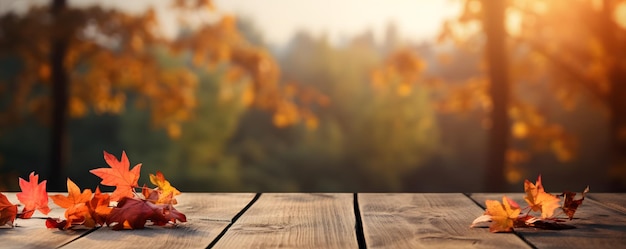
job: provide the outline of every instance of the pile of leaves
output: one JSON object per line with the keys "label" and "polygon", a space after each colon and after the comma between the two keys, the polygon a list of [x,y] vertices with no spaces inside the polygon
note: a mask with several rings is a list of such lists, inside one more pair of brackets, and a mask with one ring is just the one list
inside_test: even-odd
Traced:
{"label": "pile of leaves", "polygon": [[[540,174],[535,184],[527,180],[524,183],[524,188],[526,195],[524,199],[529,206],[522,208],[513,200],[505,196],[502,199],[502,203],[496,200],[486,200],[485,204],[486,208],[485,213],[474,220],[471,225],[471,228],[482,222],[491,222],[489,228],[490,232],[512,232],[514,228],[525,227],[530,227],[553,230],[575,228],[562,223],[567,221],[558,217],[559,214],[565,214],[571,221],[577,209],[582,203],[589,189],[588,185],[581,194],[582,198],[574,200],[576,193],[567,191],[559,195],[553,195],[545,192],[541,179]],[[539,213],[539,216],[531,215],[531,213]],[[554,212],[560,209],[561,212]],[[526,214],[521,214],[523,210]]]}
{"label": "pile of leaves", "polygon": [[[32,172],[29,177],[29,182],[19,177],[19,184],[22,192],[15,194],[19,201],[24,207],[22,212],[18,212],[18,205],[11,204],[6,196],[0,193],[0,226],[8,225],[12,227],[16,218],[26,219],[31,218],[36,209],[46,216],[50,211],[48,204],[48,197],[60,207],[65,209],[65,219],[46,218],[46,224],[47,228],[70,229],[87,229],[105,225],[110,226],[115,230],[144,228],[147,221],[151,221],[152,225],[163,226],[168,225],[175,226],[177,221],[186,222],[186,216],[173,207],[177,203],[175,196],[181,193],[167,181],[161,172],[157,171],[156,175],[150,174],[150,181],[156,188],[138,187],[138,181],[140,174],[141,164],[138,164],[131,169],[129,160],[124,151],[120,161],[115,156],[104,151],[104,159],[111,168],[98,168],[89,171],[102,179],[101,185],[114,186],[115,190],[110,194],[102,193],[98,186],[93,193],[90,189],[85,189],[81,192],[80,188],[68,178],[67,183],[68,196],[54,195],[48,196],[46,189],[46,179],[39,183],[39,176]],[[141,193],[137,193],[135,189],[141,189]]]}

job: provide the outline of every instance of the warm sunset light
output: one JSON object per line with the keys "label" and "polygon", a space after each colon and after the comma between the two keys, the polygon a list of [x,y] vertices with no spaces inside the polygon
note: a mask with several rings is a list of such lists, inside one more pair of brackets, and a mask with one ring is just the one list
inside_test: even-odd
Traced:
{"label": "warm sunset light", "polygon": [[[458,0],[454,1],[402,0],[293,1],[289,0],[246,1],[242,0],[109,0],[27,0],[0,2],[0,191],[18,189],[18,178],[37,171],[53,191],[66,188],[70,176],[74,185],[91,187],[102,179],[120,184],[136,183],[136,177],[149,178],[147,171],[158,173],[182,191],[377,192],[496,192],[519,191],[525,180],[543,174],[556,189],[575,189],[591,184],[597,192],[626,191],[626,0]],[[145,169],[113,178],[88,172],[103,167],[102,151],[124,151]]]}

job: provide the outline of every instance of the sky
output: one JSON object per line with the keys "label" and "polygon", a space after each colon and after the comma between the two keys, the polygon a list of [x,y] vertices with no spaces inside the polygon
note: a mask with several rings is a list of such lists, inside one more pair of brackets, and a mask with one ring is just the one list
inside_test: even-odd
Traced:
{"label": "sky", "polygon": [[[305,29],[315,35],[325,35],[334,43],[372,29],[376,41],[382,41],[386,27],[391,23],[395,24],[403,39],[414,41],[433,40],[441,28],[443,20],[457,15],[460,9],[459,1],[444,0],[299,0],[213,0],[215,5],[220,11],[246,17],[254,21],[254,25],[261,31],[265,40],[271,45],[278,46],[286,44],[295,32]],[[132,12],[139,13],[143,11],[149,6],[154,6],[156,10],[166,35],[172,35],[176,33],[176,18],[169,6],[172,0],[68,0],[69,4],[75,6],[84,6],[98,4],[107,8],[117,8]],[[1,0],[0,8],[20,10],[24,11],[29,4],[48,4],[51,0]]]}
{"label": "sky", "polygon": [[460,10],[459,6],[448,0],[334,0],[265,0],[261,1],[241,0],[213,0],[217,8],[252,18],[257,26],[262,32],[265,38],[270,44],[279,45],[287,42],[297,30],[307,30],[317,35],[327,34],[331,41],[336,41],[362,33],[371,27],[377,41],[382,41],[385,29],[392,21],[398,28],[399,32],[404,38],[416,41],[435,38],[441,28],[444,18],[455,16]]}

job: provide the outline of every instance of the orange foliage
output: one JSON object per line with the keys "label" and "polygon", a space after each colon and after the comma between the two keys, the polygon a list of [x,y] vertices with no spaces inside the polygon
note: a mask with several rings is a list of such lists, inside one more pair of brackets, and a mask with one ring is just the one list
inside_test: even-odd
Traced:
{"label": "orange foliage", "polygon": [[24,63],[24,68],[18,76],[9,106],[4,110],[0,110],[0,122],[8,125],[19,121],[24,113],[34,113],[46,124],[49,119],[52,98],[33,90],[39,86],[50,87],[49,42],[51,34],[69,38],[69,45],[64,65],[70,76],[69,115],[76,118],[81,117],[92,111],[97,114],[123,112],[128,92],[136,92],[140,102],[150,108],[152,123],[157,127],[166,128],[170,137],[179,137],[181,132],[180,124],[192,118],[196,104],[197,77],[189,68],[180,67],[166,69],[157,61],[154,50],[164,49],[168,53],[191,52],[194,66],[211,70],[218,64],[227,64],[229,68],[238,70],[225,80],[239,80],[243,74],[252,81],[251,91],[244,96],[243,102],[272,112],[277,116],[288,116],[276,125],[290,125],[302,120],[300,112],[312,113],[305,107],[297,106],[295,113],[285,113],[285,102],[295,106],[297,96],[289,99],[278,81],[280,73],[278,66],[269,53],[263,49],[250,45],[238,31],[235,16],[219,15],[211,1],[207,0],[195,1],[175,0],[172,5],[175,11],[179,11],[181,24],[190,23],[185,20],[186,16],[200,15],[217,17],[217,21],[203,23],[197,27],[186,27],[192,32],[184,32],[174,40],[166,39],[159,31],[155,11],[151,8],[141,15],[130,14],[116,10],[93,7],[79,9],[70,7],[60,15],[62,29],[53,32],[46,25],[47,8],[32,8],[22,16],[8,14],[0,18],[0,27],[4,38],[0,42],[0,55],[17,55]]}
{"label": "orange foliage", "polygon": [[[619,49],[619,44],[625,44],[624,37],[626,30],[622,16],[626,5],[624,1],[607,2],[595,1],[533,1],[516,0],[507,2],[505,15],[510,67],[511,89],[518,89],[522,83],[532,87],[541,82],[550,81],[550,90],[566,111],[575,108],[579,94],[584,93],[595,99],[610,111],[613,119],[620,120],[626,110],[626,102],[619,100],[610,100],[611,96],[623,96],[625,87],[617,87],[624,82],[624,70],[618,67],[624,64],[624,49]],[[515,149],[527,155],[533,151],[551,151],[560,162],[567,162],[574,159],[578,148],[578,140],[560,125],[549,121],[543,113],[520,96],[513,94],[511,98],[509,113],[512,125],[511,134],[514,139],[529,141],[531,148]],[[439,38],[440,43],[452,41],[457,48],[474,53],[482,53],[485,44],[483,37],[484,7],[485,1],[477,0],[465,0],[459,17],[444,22]],[[443,98],[435,104],[444,112],[464,112],[478,108],[489,112],[493,108],[487,90],[490,84],[485,73],[483,77],[469,79],[463,84],[437,84],[436,89]],[[370,76],[375,87],[385,86],[390,81],[383,72],[399,70],[400,66],[388,62]],[[510,180],[517,180],[521,179],[517,165],[528,159],[517,157],[515,161],[507,161],[507,174]],[[620,128],[626,130],[623,123],[612,135],[621,137],[619,132]],[[625,172],[623,163],[619,171],[616,166],[614,172]],[[486,122],[486,128],[490,128],[490,122]],[[390,61],[395,55],[389,55]],[[616,94],[610,91],[622,91]],[[620,139],[622,145],[626,139]],[[404,88],[399,93],[407,92]]]}
{"label": "orange foliage", "polygon": [[408,96],[412,90],[412,85],[418,83],[426,66],[425,62],[416,55],[412,50],[406,48],[397,50],[387,57],[382,66],[373,70],[371,74],[371,79],[372,85],[376,90],[381,90],[387,87],[393,87],[397,95],[403,97]]}

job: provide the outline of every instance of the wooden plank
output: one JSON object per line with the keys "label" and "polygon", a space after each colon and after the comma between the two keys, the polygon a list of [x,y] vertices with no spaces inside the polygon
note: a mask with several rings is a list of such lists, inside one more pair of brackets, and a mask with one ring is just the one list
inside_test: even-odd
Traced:
{"label": "wooden plank", "polygon": [[367,248],[453,248],[468,247],[491,248],[531,248],[514,234],[496,234],[485,232],[485,229],[473,229],[468,227],[477,216],[484,214],[484,210],[467,197],[461,194],[387,194],[358,194],[358,199],[363,225],[364,234]]}
{"label": "wooden plank", "polygon": [[262,195],[252,207],[243,214],[217,243],[214,248],[332,248],[358,248],[355,229],[355,218],[352,194],[271,193]]}
{"label": "wooden plank", "polygon": [[589,198],[599,202],[602,204],[619,211],[623,213],[626,213],[626,194],[622,193],[591,193],[587,195],[587,198]]}
{"label": "wooden plank", "polygon": [[[528,228],[519,228],[515,231],[531,244],[538,248],[626,248],[626,216],[625,214],[607,207],[591,199],[586,199],[581,207],[579,207],[575,215],[575,219],[564,223],[576,227],[575,229],[561,230],[547,230]],[[498,200],[502,200],[502,194],[473,194],[470,196],[483,205],[486,199]],[[524,193],[507,194],[506,196],[516,201],[522,207],[526,206],[526,202],[523,199]],[[489,232],[485,229],[485,233]]]}
{"label": "wooden plank", "polygon": [[[48,217],[63,218],[65,210],[59,207],[49,200],[49,206],[52,210],[48,215],[44,215],[36,211],[32,219],[16,219],[14,228],[6,227],[0,228],[0,247],[5,248],[55,248],[71,241],[87,231],[70,231],[66,232],[55,229],[47,229],[43,218]],[[9,200],[12,204],[19,204],[15,193],[3,193]],[[19,207],[19,212],[24,207]],[[51,195],[58,193],[49,193]]]}
{"label": "wooden plank", "polygon": [[253,199],[255,194],[239,193],[218,194],[198,193],[184,193],[177,197],[178,202],[177,209],[186,215],[188,221],[175,228],[149,227],[140,230],[114,231],[107,227],[101,228],[69,244],[63,248],[160,248],[206,248],[230,223],[233,218]]}

